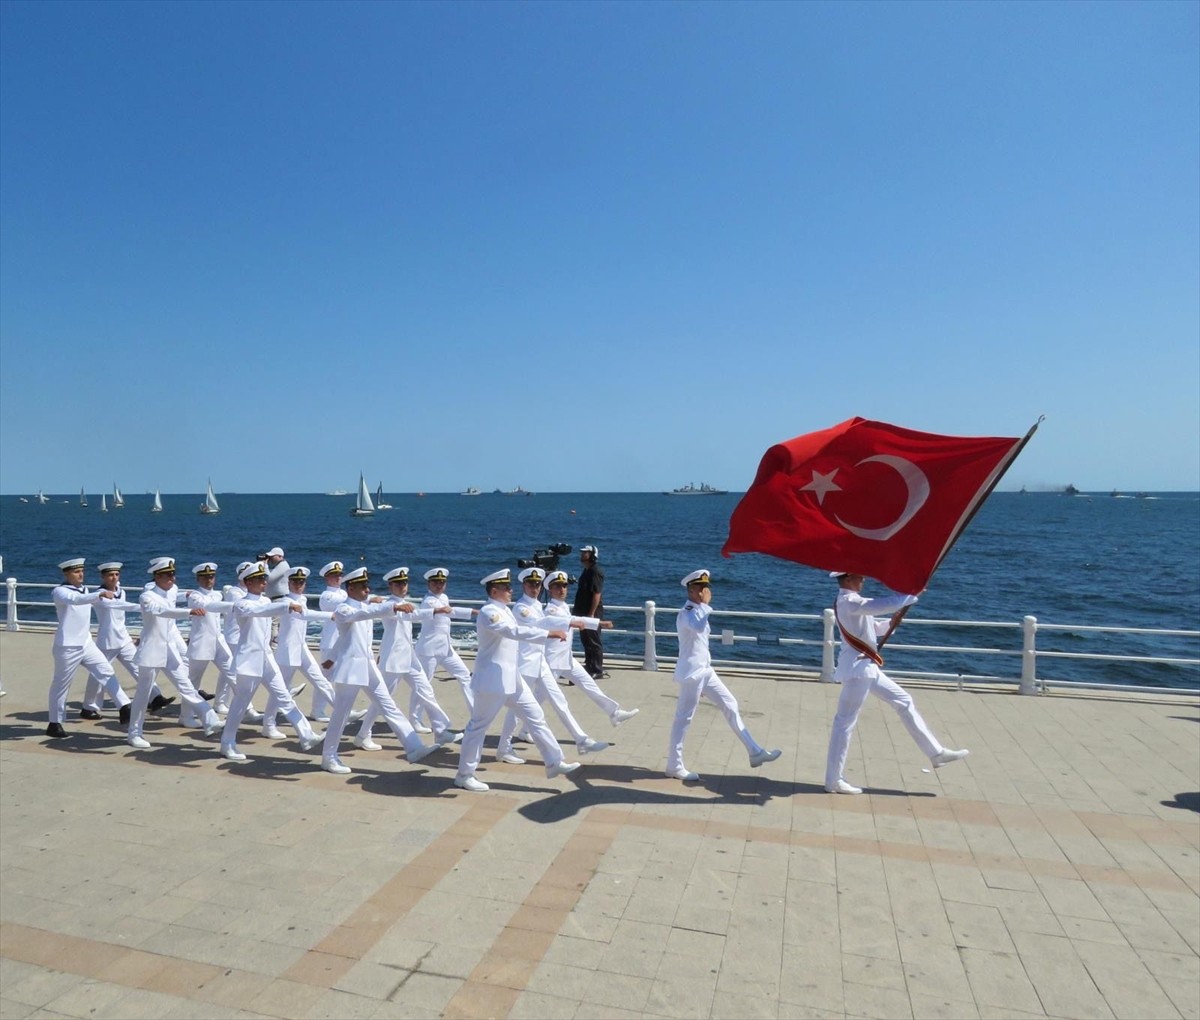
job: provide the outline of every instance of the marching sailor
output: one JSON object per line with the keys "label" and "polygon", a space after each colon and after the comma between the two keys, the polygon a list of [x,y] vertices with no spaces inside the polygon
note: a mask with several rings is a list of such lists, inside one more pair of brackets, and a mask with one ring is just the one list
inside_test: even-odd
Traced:
{"label": "marching sailor", "polygon": [[154,582],[145,588],[138,599],[143,625],[136,657],[138,683],[132,706],[127,741],[133,748],[145,750],[151,746],[143,737],[144,719],[157,674],[162,671],[177,689],[182,700],[192,706],[202,716],[206,737],[220,729],[220,719],[190,682],[185,657],[185,647],[175,621],[179,619],[206,615],[203,608],[177,607],[178,589],[175,584],[175,561],[169,557],[159,557],[151,560],[149,570]]}
{"label": "marching sailor", "polygon": [[70,684],[80,665],[102,685],[114,702],[123,705],[124,694],[108,659],[95,644],[90,633],[91,606],[102,600],[112,600],[117,596],[105,588],[91,593],[83,584],[85,559],[81,557],[66,560],[59,564],[64,581],[53,589],[52,596],[58,619],[52,648],[54,670],[49,690],[47,736],[58,738],[67,736],[63,725]]}
{"label": "marching sailor", "polygon": [[[289,693],[294,699],[303,688],[304,684],[291,688],[291,680],[298,670],[331,705],[334,694],[333,687],[325,676],[307,644],[307,627],[310,620],[330,621],[332,613],[309,610],[305,590],[310,571],[307,567],[299,566],[291,570],[288,580],[289,590],[287,600],[299,606],[299,612],[286,614],[279,619],[277,643],[274,655],[281,672],[284,685],[289,688]],[[263,736],[272,739],[282,739],[283,735],[278,729],[276,723],[277,706],[272,698],[267,704],[263,722]]]}
{"label": "marching sailor", "polygon": [[[318,610],[330,614],[330,618],[323,626],[317,659],[320,664],[331,660],[331,651],[338,634],[338,629],[332,618],[333,613],[339,605],[346,601],[348,595],[342,586],[344,567],[342,561],[334,560],[321,567],[321,575],[327,585],[319,597]],[[312,715],[315,721],[328,722],[332,706],[332,699],[328,698],[314,685],[312,708]]]}
{"label": "marching sailor", "polygon": [[779,757],[781,750],[766,750],[757,744],[742,721],[737,701],[712,667],[709,645],[712,590],[709,570],[699,569],[688,574],[681,582],[689,597],[677,618],[679,654],[674,673],[675,682],[679,685],[679,697],[671,731],[666,770],[667,777],[693,782],[700,777],[685,767],[683,759],[684,738],[702,696],[713,702],[723,713],[730,727],[743,743],[749,755],[749,767],[756,768]]}
{"label": "marching sailor", "polygon": [[[421,608],[431,614],[429,621],[423,621],[416,643],[417,658],[427,678],[432,681],[439,664],[459,682],[469,710],[473,703],[471,673],[451,643],[451,620],[470,620],[476,611],[463,607],[452,607],[445,591],[449,573],[445,567],[434,567],[423,574],[429,593],[422,599]],[[410,715],[415,725],[420,723],[422,709],[414,691],[410,707]],[[450,613],[434,613],[438,608],[451,609]]]}
{"label": "marching sailor", "polygon": [[[219,675],[215,691],[214,704],[227,704],[232,694],[230,688],[236,677],[233,654],[222,633],[222,616],[227,616],[235,605],[235,601],[226,601],[215,588],[218,565],[214,562],[207,561],[192,567],[197,587],[188,591],[186,601],[189,608],[204,608],[205,615],[192,620],[187,648],[189,680],[203,698],[202,679],[210,663],[215,664]],[[189,726],[198,724],[191,707],[184,703],[180,712],[180,725]]]}
{"label": "marching sailor", "polygon": [[[112,599],[102,599],[94,604],[98,624],[95,643],[111,664],[118,660],[136,684],[137,674],[135,659],[136,645],[128,633],[125,622],[125,612],[138,610],[138,604],[126,601],[124,589],[120,585],[121,561],[103,562],[98,568],[102,588],[115,593]],[[94,676],[89,675],[80,715],[82,719],[97,720],[101,718],[104,689]],[[120,723],[128,724],[131,700],[122,689],[115,702],[118,706]],[[175,699],[163,699],[159,693],[157,707],[153,700],[149,707],[150,711],[156,711]]]}
{"label": "marching sailor", "polygon": [[898,595],[868,599],[861,594],[865,579],[864,575],[835,571],[829,575],[838,580],[839,592],[834,605],[836,622],[843,638],[834,677],[842,686],[828,746],[825,786],[827,792],[854,795],[863,791],[844,780],[844,771],[852,735],[860,712],[868,695],[874,695],[895,709],[910,735],[936,769],[966,757],[969,750],[950,750],[943,747],[926,724],[909,694],[882,671],[883,659],[878,650],[878,638],[888,633],[891,623],[887,618],[918,601],[914,595]]}
{"label": "marching sailor", "polygon": [[[600,687],[598,683],[573,656],[573,631],[568,631],[566,642],[547,644],[546,649],[546,660],[555,678],[582,689],[610,720],[613,726],[617,726],[636,715],[639,709],[622,709],[617,701],[608,696]],[[612,629],[612,621],[589,617],[573,616],[566,599],[570,578],[566,571],[556,569],[548,575],[545,582],[550,598],[544,610],[547,616],[571,620],[573,626],[576,622],[585,630]]]}
{"label": "marching sailor", "polygon": [[579,763],[565,761],[562,749],[547,725],[541,708],[520,675],[518,667],[519,641],[564,641],[564,630],[548,630],[519,624],[509,608],[511,597],[510,571],[504,568],[481,579],[488,598],[476,619],[478,646],[472,683],[473,700],[471,717],[463,741],[455,785],[472,792],[486,792],[489,786],[476,778],[486,731],[500,710],[507,706],[521,718],[542,755],[548,779],[579,769]]}
{"label": "marching sailor", "polygon": [[[537,629],[539,635],[535,640],[521,639],[518,650],[518,668],[520,675],[540,705],[549,701],[573,738],[580,754],[597,753],[606,749],[610,744],[592,738],[584,731],[570,710],[563,692],[555,681],[547,663],[548,645],[546,630],[555,629],[569,636],[553,644],[569,647],[569,639],[572,629],[580,629],[583,625],[581,620],[547,616],[538,597],[542,588],[543,571],[536,566],[523,569],[518,576],[524,592],[511,610],[518,624]],[[524,760],[512,752],[511,740],[516,724],[516,713],[510,708],[503,723],[496,758],[510,764],[523,764]]]}
{"label": "marching sailor", "polygon": [[300,614],[304,609],[287,598],[273,603],[264,594],[268,574],[265,563],[257,562],[244,567],[238,576],[247,593],[234,603],[232,611],[238,622],[239,637],[235,663],[235,693],[221,737],[221,753],[227,760],[244,761],[247,757],[236,748],[237,728],[259,683],[265,684],[270,692],[269,699],[296,729],[302,750],[310,751],[320,743],[320,739],[292,698],[285,684],[270,648],[271,618],[289,614]]}
{"label": "marching sailor", "polygon": [[[419,704],[432,725],[435,743],[440,744],[461,741],[463,734],[454,730],[449,717],[437,701],[432,686],[414,655],[412,627],[414,619],[425,623],[433,614],[449,615],[452,610],[447,606],[432,611],[415,608],[407,599],[409,572],[407,567],[399,567],[384,574],[384,580],[388,583],[390,596],[385,602],[400,603],[395,612],[383,618],[383,631],[378,660],[388,691],[394,695],[398,679],[403,678],[410,684],[412,698]],[[378,713],[373,703],[367,710],[355,740],[356,746],[367,751],[380,750],[380,745],[371,739],[371,727]]]}
{"label": "marching sailor", "polygon": [[398,613],[406,603],[379,600],[370,602],[369,580],[366,568],[359,568],[345,575],[347,598],[334,611],[333,620],[339,632],[332,653],[333,659],[324,661],[335,688],[333,712],[324,738],[322,769],[335,774],[346,774],[351,771],[338,757],[339,743],[358,691],[364,692],[403,744],[408,762],[415,764],[437,748],[424,744],[407,719],[396,706],[374,660],[372,641],[374,620]]}

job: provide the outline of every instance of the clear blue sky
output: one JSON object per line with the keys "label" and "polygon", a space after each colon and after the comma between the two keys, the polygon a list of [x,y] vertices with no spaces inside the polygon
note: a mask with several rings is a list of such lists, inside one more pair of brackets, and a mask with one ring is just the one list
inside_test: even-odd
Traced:
{"label": "clear blue sky", "polygon": [[395,492],[522,486],[535,490],[654,490],[693,481],[744,489],[769,444],[858,415],[937,432],[1018,436],[1043,412],[1048,419],[1005,483],[1132,489],[1200,489],[1200,6],[1194,3],[732,4],[7,3],[0,10],[0,491],[201,490],[210,474],[218,491],[317,491],[354,485],[360,468]]}

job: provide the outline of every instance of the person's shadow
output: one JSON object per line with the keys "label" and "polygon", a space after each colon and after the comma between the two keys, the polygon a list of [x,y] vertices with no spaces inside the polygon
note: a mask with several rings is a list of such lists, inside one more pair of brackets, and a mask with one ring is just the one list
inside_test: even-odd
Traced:
{"label": "person's shadow", "polygon": [[1200,791],[1187,792],[1177,793],[1173,801],[1165,801],[1159,802],[1164,806],[1178,809],[1189,810],[1193,812],[1200,813]]}

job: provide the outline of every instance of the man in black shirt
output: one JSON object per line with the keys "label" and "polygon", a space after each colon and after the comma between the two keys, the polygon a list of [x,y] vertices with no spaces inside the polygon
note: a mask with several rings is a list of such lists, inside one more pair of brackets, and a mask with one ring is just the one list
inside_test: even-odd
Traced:
{"label": "man in black shirt", "polygon": [[[603,604],[604,570],[598,565],[598,549],[592,545],[585,545],[580,552],[580,561],[583,568],[579,581],[572,611],[574,615],[604,619]],[[609,676],[604,670],[601,630],[582,630],[581,635],[585,659],[584,666],[587,673],[595,679],[605,679]]]}

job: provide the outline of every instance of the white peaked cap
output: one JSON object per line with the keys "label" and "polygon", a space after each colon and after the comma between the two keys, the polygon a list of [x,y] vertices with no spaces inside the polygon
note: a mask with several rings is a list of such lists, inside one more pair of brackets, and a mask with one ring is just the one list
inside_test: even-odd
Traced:
{"label": "white peaked cap", "polygon": [[300,566],[292,569],[288,576],[291,579],[299,578],[303,579],[307,579],[311,573],[310,569],[304,566]]}
{"label": "white peaked cap", "polygon": [[156,557],[150,561],[148,572],[151,576],[164,571],[170,571],[175,569],[175,560],[170,557]]}
{"label": "white peaked cap", "polygon": [[681,580],[681,585],[685,588],[694,583],[701,582],[707,584],[711,581],[710,570],[703,568],[694,571],[690,573]]}
{"label": "white peaked cap", "polygon": [[449,578],[449,572],[447,568],[443,567],[435,567],[425,572],[423,576],[426,580],[438,579],[445,580]]}
{"label": "white peaked cap", "polygon": [[267,570],[265,563],[260,562],[251,562],[246,564],[240,568],[237,575],[239,580],[244,581],[252,577],[259,576],[266,576]]}
{"label": "white peaked cap", "polygon": [[343,582],[348,585],[355,582],[366,581],[370,578],[366,567],[360,567],[344,575]]}
{"label": "white peaked cap", "polygon": [[207,561],[195,565],[192,569],[192,573],[198,576],[202,574],[215,574],[217,570],[218,566],[215,562]]}
{"label": "white peaked cap", "polygon": [[388,582],[397,581],[403,581],[405,582],[409,580],[409,568],[404,566],[393,569],[384,574],[384,581]]}
{"label": "white peaked cap", "polygon": [[65,560],[58,564],[60,570],[66,570],[84,566],[85,562],[85,558],[81,557]]}
{"label": "white peaked cap", "polygon": [[122,569],[123,563],[119,561],[108,561],[110,562],[101,563],[97,568],[100,573],[117,570],[118,571]]}
{"label": "white peaked cap", "polygon": [[334,559],[322,567],[320,572],[322,577],[332,573],[341,573],[345,570],[342,562]]}
{"label": "white peaked cap", "polygon": [[518,576],[518,580],[523,583],[528,580],[536,582],[541,582],[544,577],[543,571],[539,568],[535,566],[522,570]]}
{"label": "white peaked cap", "polygon": [[488,575],[481,579],[480,584],[484,586],[497,583],[511,583],[511,571],[507,568],[496,571]]}
{"label": "white peaked cap", "polygon": [[554,570],[548,574],[545,580],[547,587],[555,583],[570,584],[570,579],[569,575],[566,571],[560,570]]}

